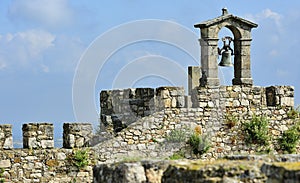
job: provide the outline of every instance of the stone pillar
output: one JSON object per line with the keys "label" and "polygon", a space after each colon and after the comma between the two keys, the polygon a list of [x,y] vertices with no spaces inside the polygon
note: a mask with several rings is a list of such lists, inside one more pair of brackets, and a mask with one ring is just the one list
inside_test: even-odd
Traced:
{"label": "stone pillar", "polygon": [[235,56],[234,71],[234,78],[232,81],[233,85],[253,85],[253,80],[251,76],[250,48],[252,39],[240,39],[234,44],[238,44],[236,46],[237,50],[236,48],[238,54]]}
{"label": "stone pillar", "polygon": [[72,148],[89,147],[90,145],[90,140],[92,139],[93,135],[93,129],[92,124],[88,123],[64,123],[63,126],[63,147],[66,148]]}
{"label": "stone pillar", "polygon": [[11,149],[13,148],[12,131],[12,125],[10,124],[1,124],[0,127],[0,150],[5,149]]}
{"label": "stone pillar", "polygon": [[201,51],[201,65],[202,79],[204,76],[207,80],[207,81],[206,85],[211,86],[219,86],[220,82],[219,83],[218,72],[218,65],[217,61],[218,57],[218,38],[202,38],[200,39]]}
{"label": "stone pillar", "polygon": [[51,123],[29,123],[27,124],[23,124],[22,131],[23,129],[23,148],[37,149],[40,148],[45,149],[52,148],[54,147],[53,130],[53,124]]}
{"label": "stone pillar", "polygon": [[195,90],[198,86],[199,88],[200,83],[201,73],[201,66],[189,66],[188,69],[188,95],[192,95],[193,90]]}

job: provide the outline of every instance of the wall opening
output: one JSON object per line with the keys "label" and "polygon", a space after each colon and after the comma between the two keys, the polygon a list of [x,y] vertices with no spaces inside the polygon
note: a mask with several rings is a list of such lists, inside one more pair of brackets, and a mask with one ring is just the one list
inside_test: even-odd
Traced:
{"label": "wall opening", "polygon": [[266,96],[267,106],[276,106],[276,91],[275,87],[270,86],[272,87],[267,87],[266,90]]}
{"label": "wall opening", "polygon": [[[232,80],[234,77],[234,67],[225,67],[219,66],[218,69],[218,75],[220,80],[220,84],[223,85],[232,85]],[[218,48],[222,49],[221,48],[223,47],[224,43],[221,39],[227,36],[228,36],[234,39],[234,36],[232,32],[228,28],[224,27],[219,31],[218,36],[219,39],[218,44]],[[233,50],[233,54],[234,52],[234,41],[232,41],[230,45],[230,46]],[[220,61],[221,63],[221,59],[222,57],[220,54],[217,61],[219,65]],[[230,56],[232,64],[234,63],[234,56]]]}

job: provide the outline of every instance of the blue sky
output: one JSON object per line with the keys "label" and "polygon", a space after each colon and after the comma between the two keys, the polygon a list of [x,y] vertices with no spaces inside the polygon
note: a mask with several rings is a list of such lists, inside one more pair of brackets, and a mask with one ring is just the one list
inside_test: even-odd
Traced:
{"label": "blue sky", "polygon": [[[0,122],[14,124],[15,136],[21,136],[21,124],[27,122],[51,122],[55,124],[57,136],[61,136],[62,122],[85,121],[91,121],[97,125],[97,119],[78,119],[73,109],[73,81],[77,71],[77,66],[82,60],[87,49],[100,38],[125,25],[130,22],[148,20],[159,20],[171,22],[185,28],[197,38],[200,30],[194,29],[193,25],[200,22],[220,16],[222,7],[227,7],[230,13],[250,20],[258,24],[258,28],[252,30],[252,48],[251,53],[252,75],[255,85],[261,86],[278,85],[295,85],[295,105],[300,104],[299,62],[300,38],[299,34],[300,24],[300,0],[291,0],[287,2],[277,0],[253,1],[192,0],[188,1],[170,0],[159,1],[125,0],[100,1],[58,0],[2,0],[0,4],[0,98]],[[185,52],[169,44],[157,41],[141,41],[114,50],[113,54],[106,60],[94,82],[94,88],[90,89],[95,98],[86,98],[83,92],[82,100],[93,100],[95,111],[99,113],[99,100],[98,93],[103,89],[109,89],[113,87],[112,82],[123,83],[123,87],[156,86],[174,84],[170,79],[158,76],[154,71],[152,76],[145,77],[130,83],[123,82],[130,76],[125,74],[147,68],[139,63],[147,61],[149,69],[153,63],[156,69],[162,69],[158,62],[163,58],[167,63],[171,60],[175,69],[180,67],[186,69],[188,65],[196,65],[194,60]],[[139,34],[144,31],[140,26],[135,31],[132,25],[131,29],[101,43],[100,54],[104,47],[108,47],[119,41],[124,36]],[[231,80],[229,71],[223,71],[223,78],[225,83]],[[154,32],[158,32],[157,27],[146,26],[145,29],[150,29]],[[190,48],[199,50],[199,45],[193,43]],[[166,38],[173,30],[165,29]],[[88,113],[82,105],[83,112]],[[131,70],[123,69],[130,66]],[[165,72],[171,72],[169,67]]]}

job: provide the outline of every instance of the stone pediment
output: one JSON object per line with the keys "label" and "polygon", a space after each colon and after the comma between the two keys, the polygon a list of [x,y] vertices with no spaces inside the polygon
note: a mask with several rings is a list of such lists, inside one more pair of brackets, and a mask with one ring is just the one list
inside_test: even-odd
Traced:
{"label": "stone pediment", "polygon": [[255,28],[259,25],[248,20],[235,16],[231,14],[226,14],[213,19],[202,22],[193,26],[196,28],[205,28],[210,27],[215,25],[220,24],[227,21],[234,22],[235,22],[241,25],[252,28]]}

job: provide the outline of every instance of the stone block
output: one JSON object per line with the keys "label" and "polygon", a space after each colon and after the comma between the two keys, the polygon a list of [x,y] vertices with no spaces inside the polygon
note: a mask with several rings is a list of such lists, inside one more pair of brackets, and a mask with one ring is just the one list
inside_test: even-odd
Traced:
{"label": "stone block", "polygon": [[241,100],[241,105],[244,106],[249,106],[250,104],[248,100],[244,99]]}
{"label": "stone block", "polygon": [[189,66],[188,69],[188,94],[191,95],[192,95],[193,90],[194,90],[198,87],[200,86],[200,78],[202,77],[201,70],[201,66]]}
{"label": "stone block", "polygon": [[161,93],[161,97],[162,99],[166,99],[170,97],[170,95],[169,90],[162,90]]}
{"label": "stone block", "polygon": [[11,149],[13,148],[12,135],[12,125],[8,124],[1,124],[0,127],[0,149]]}
{"label": "stone block", "polygon": [[54,147],[53,132],[53,124],[49,123],[30,123],[26,124],[23,124],[22,131],[23,129],[23,147],[26,148],[31,148],[35,149],[40,148],[44,149],[47,148],[52,148]]}
{"label": "stone block", "polygon": [[207,104],[207,106],[211,108],[215,107],[214,103],[211,101],[210,100]]}
{"label": "stone block", "polygon": [[238,101],[240,100],[234,100],[233,103],[233,107],[237,107],[241,105],[242,104]]}
{"label": "stone block", "polygon": [[89,147],[90,145],[90,141],[92,140],[93,136],[93,131],[92,124],[88,123],[64,123],[63,128],[63,147],[66,148],[70,148],[77,147],[75,148],[85,147]]}
{"label": "stone block", "polygon": [[0,160],[0,168],[10,168],[11,166],[11,164],[10,160]]}
{"label": "stone block", "polygon": [[44,149],[49,148],[53,148],[54,146],[54,141],[52,140],[41,140],[41,147]]}
{"label": "stone block", "polygon": [[172,102],[171,104],[171,99],[168,98],[168,99],[163,100],[164,109],[165,108],[170,108],[172,105],[171,106]]}
{"label": "stone block", "polygon": [[281,100],[281,106],[286,106],[293,107],[294,105],[294,98],[292,97],[282,97]]}
{"label": "stone block", "polygon": [[185,96],[179,96],[176,98],[177,104],[176,106],[179,108],[181,108],[185,107]]}
{"label": "stone block", "polygon": [[12,149],[13,147],[13,141],[12,137],[7,137],[5,140],[4,144],[3,145],[3,149]]}
{"label": "stone block", "polygon": [[172,108],[176,108],[177,106],[177,101],[175,97],[172,97],[171,102],[171,106]]}

